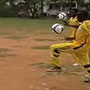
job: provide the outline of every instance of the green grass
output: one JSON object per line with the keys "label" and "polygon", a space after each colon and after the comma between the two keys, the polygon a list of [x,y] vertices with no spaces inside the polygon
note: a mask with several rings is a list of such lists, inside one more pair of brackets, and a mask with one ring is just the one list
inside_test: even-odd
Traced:
{"label": "green grass", "polygon": [[8,52],[12,50],[11,49],[5,48],[0,48],[0,53]]}
{"label": "green grass", "polygon": [[14,54],[8,53],[13,50],[6,48],[0,48],[0,57],[12,57],[17,55],[15,54]]}
{"label": "green grass", "polygon": [[4,54],[0,54],[0,57],[14,57],[18,55],[14,54],[2,53]]}
{"label": "green grass", "polygon": [[57,40],[49,39],[33,39],[36,41],[55,41]]}
{"label": "green grass", "polygon": [[51,32],[51,28],[52,24],[59,22],[61,22],[59,20],[51,19],[27,19],[13,18],[0,18],[0,35],[1,35],[6,38],[15,40],[19,40],[25,38],[29,38],[25,36],[30,34],[31,34],[31,33],[35,35],[37,34],[40,35],[38,34],[42,35],[40,34],[44,35],[52,33]]}
{"label": "green grass", "polygon": [[24,36],[22,36],[16,35],[12,35],[10,36],[9,36],[4,37],[10,39],[15,40],[21,40],[28,37]]}
{"label": "green grass", "polygon": [[59,22],[60,22],[60,21],[53,19],[27,19],[13,18],[0,18],[0,26],[9,27],[9,28],[12,27],[24,27],[28,28],[26,27],[31,28],[35,28],[33,27],[37,28],[35,27],[41,27],[41,28],[45,27],[49,27],[53,24]]}
{"label": "green grass", "polygon": [[47,46],[38,46],[36,47],[32,47],[32,49],[44,50],[47,50],[51,47]]}

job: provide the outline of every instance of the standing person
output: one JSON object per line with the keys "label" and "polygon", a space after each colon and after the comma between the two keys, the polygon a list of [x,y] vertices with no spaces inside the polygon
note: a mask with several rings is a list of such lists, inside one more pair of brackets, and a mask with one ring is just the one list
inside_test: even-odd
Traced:
{"label": "standing person", "polygon": [[62,71],[62,69],[60,63],[60,55],[62,52],[66,53],[70,53],[78,63],[79,63],[84,67],[86,72],[85,79],[85,80],[83,81],[88,82],[90,81],[90,63],[88,53],[89,53],[90,43],[90,22],[88,19],[87,21],[88,12],[83,10],[82,10],[78,13],[77,17],[80,22],[83,22],[79,27],[76,34],[75,40],[71,41],[73,42],[63,43],[59,44],[51,45],[50,49],[51,51],[51,59],[50,63],[52,67],[53,68],[49,68],[51,69],[47,71]]}

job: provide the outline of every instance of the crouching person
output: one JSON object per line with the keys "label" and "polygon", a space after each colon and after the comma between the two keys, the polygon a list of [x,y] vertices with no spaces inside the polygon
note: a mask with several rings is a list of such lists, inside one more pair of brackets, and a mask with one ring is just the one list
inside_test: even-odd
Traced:
{"label": "crouching person", "polygon": [[50,63],[52,67],[52,68],[49,69],[49,71],[62,71],[60,63],[60,55],[62,52],[66,53],[70,53],[77,62],[81,64],[84,68],[86,73],[84,76],[85,77],[84,81],[86,82],[90,82],[90,62],[89,57],[88,53],[89,55],[90,41],[90,21],[88,20],[87,19],[88,14],[87,11],[82,11],[81,13],[80,11],[77,17],[79,21],[80,19],[80,22],[83,21],[81,25],[78,27],[76,35],[75,40],[71,41],[73,42],[63,43],[53,45],[52,44],[50,48],[51,52],[51,58]]}

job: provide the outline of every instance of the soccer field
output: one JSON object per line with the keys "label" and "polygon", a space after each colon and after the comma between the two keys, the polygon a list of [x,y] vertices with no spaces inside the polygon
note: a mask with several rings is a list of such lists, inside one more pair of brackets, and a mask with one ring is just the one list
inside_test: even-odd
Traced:
{"label": "soccer field", "polygon": [[57,35],[52,32],[51,29],[52,24],[59,22],[61,23],[60,21],[53,19],[27,19],[9,18],[0,18],[0,90],[90,90],[90,85],[83,82],[83,78],[81,77],[83,73],[83,69],[79,66],[80,67],[75,67],[71,65],[75,62],[72,58],[71,55],[67,54],[61,54],[61,64],[63,71],[60,73],[54,73],[46,72],[47,68],[48,70],[48,65],[50,58],[50,52],[49,47],[53,44],[55,44],[65,42],[64,38],[63,38],[67,33],[65,32],[61,35]]}

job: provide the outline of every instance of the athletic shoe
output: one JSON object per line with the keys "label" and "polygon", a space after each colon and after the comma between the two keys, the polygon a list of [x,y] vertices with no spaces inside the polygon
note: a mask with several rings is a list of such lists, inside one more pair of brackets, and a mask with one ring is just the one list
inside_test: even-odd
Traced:
{"label": "athletic shoe", "polygon": [[80,66],[80,64],[78,63],[74,63],[73,66]]}
{"label": "athletic shoe", "polygon": [[62,68],[60,67],[54,66],[56,67],[52,67],[46,71],[50,72],[61,72],[62,70]]}
{"label": "athletic shoe", "polygon": [[90,76],[86,75],[84,77],[84,82],[86,83],[90,82]]}

